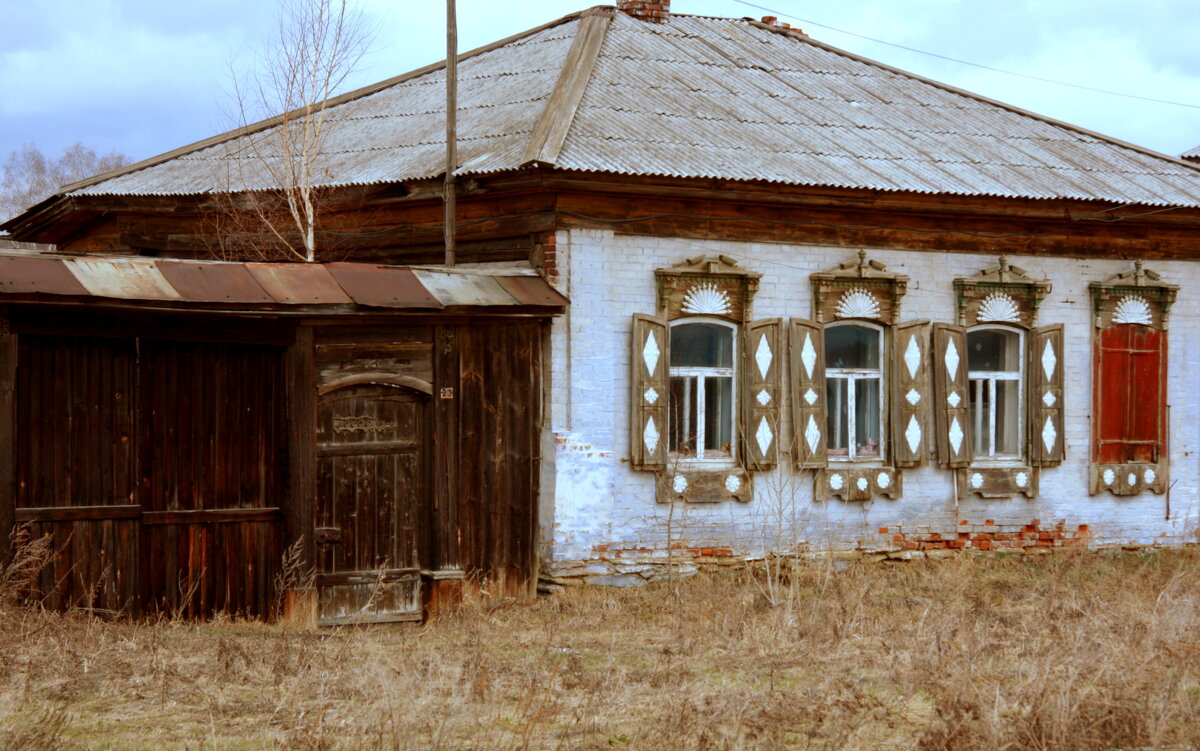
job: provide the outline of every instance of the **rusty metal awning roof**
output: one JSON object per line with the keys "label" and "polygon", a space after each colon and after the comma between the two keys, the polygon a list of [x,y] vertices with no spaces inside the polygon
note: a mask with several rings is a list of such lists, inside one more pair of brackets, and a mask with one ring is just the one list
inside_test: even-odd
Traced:
{"label": "rusty metal awning roof", "polygon": [[112,256],[96,256],[0,251],[0,300],[47,296],[102,299],[167,304],[177,307],[234,307],[252,309],[315,309],[319,311],[345,306],[431,312],[452,309],[497,308],[538,308],[561,312],[569,301],[532,270],[520,269],[484,270],[452,268],[403,267],[365,263],[247,263]]}

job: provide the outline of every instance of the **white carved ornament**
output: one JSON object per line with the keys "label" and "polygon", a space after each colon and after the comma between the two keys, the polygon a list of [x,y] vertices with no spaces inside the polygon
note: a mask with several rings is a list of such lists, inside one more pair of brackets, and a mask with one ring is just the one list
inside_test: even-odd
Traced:
{"label": "white carved ornament", "polygon": [[804,396],[804,400],[811,406],[818,400],[819,396],[813,389],[810,388],[806,390]]}
{"label": "white carved ornament", "polygon": [[910,420],[905,432],[905,437],[912,453],[917,453],[920,445],[921,437],[921,430],[915,416],[910,416]]}
{"label": "white carved ornament", "polygon": [[1015,482],[1018,487],[1022,488],[1026,488],[1029,482],[1029,478],[1027,473],[1023,471],[1016,473]]}
{"label": "white carved ornament", "polygon": [[772,444],[774,436],[766,418],[762,416],[757,430],[755,434],[755,438],[761,453],[765,455]]}
{"label": "white carved ornament", "polygon": [[1131,471],[1127,476],[1127,484],[1130,486],[1136,486],[1137,482],[1137,475]]}
{"label": "white carved ornament", "polygon": [[1147,468],[1143,473],[1143,477],[1144,481],[1148,484],[1153,484],[1157,477],[1155,470],[1151,468]]}
{"label": "white carved ornament", "polygon": [[653,417],[649,417],[643,431],[643,441],[649,455],[654,455],[660,439],[660,435]]}
{"label": "white carved ornament", "polygon": [[961,402],[961,398],[958,391],[952,391],[947,398],[947,402],[949,403],[952,408],[956,408],[959,404]]}
{"label": "white carved ornament", "polygon": [[1053,346],[1053,341],[1048,338],[1042,356],[1041,361],[1047,382],[1052,381],[1057,362],[1057,358]]}
{"label": "white carved ornament", "polygon": [[806,332],[805,339],[801,353],[801,361],[805,368],[807,378],[812,379],[816,360],[816,352],[812,343],[811,334]]}
{"label": "white carved ornament", "polygon": [[1057,431],[1054,423],[1053,416],[1047,416],[1046,422],[1042,431],[1042,439],[1047,453],[1053,452],[1057,437]]}
{"label": "white carved ornament", "polygon": [[1110,468],[1106,468],[1103,473],[1103,479],[1106,486],[1111,486],[1115,480],[1116,476],[1114,470]]}
{"label": "white carved ornament", "polygon": [[688,485],[686,478],[682,475],[676,474],[673,479],[673,488],[676,493],[682,493],[687,489]]}
{"label": "white carved ornament", "polygon": [[832,489],[839,490],[844,486],[844,477],[840,474],[834,474],[829,477],[829,484]]}
{"label": "white carved ornament", "polygon": [[810,415],[805,431],[805,440],[810,450],[810,453],[815,453],[820,443],[821,434],[814,417]]}
{"label": "white carved ornament", "polygon": [[996,292],[985,297],[981,304],[977,314],[977,321],[982,322],[997,322],[1020,323],[1020,311],[1014,300],[1007,294]]}
{"label": "white carved ornament", "polygon": [[724,484],[726,489],[730,493],[737,493],[742,484],[741,480],[736,474],[727,476]]}
{"label": "white carved ornament", "polygon": [[906,393],[905,398],[910,404],[914,406],[920,402],[921,396],[919,392],[915,389],[910,388],[910,390]]}
{"label": "white carved ornament", "polygon": [[977,489],[981,488],[983,484],[984,480],[983,476],[978,472],[971,474],[969,479],[971,487]]}
{"label": "white carved ornament", "polygon": [[755,355],[756,362],[761,378],[765,380],[767,376],[773,357],[767,335],[763,335],[760,339]]}
{"label": "white carved ornament", "polygon": [[711,281],[690,287],[684,297],[681,310],[686,313],[705,315],[727,315],[731,308],[728,292],[719,289]]}
{"label": "white carved ornament", "polygon": [[857,488],[861,491],[866,491],[869,486],[869,482],[866,477],[861,477],[861,476],[857,479],[856,484]]}
{"label": "white carved ornament", "polygon": [[644,398],[646,402],[651,405],[655,404],[659,397],[658,393],[653,387],[649,387],[644,394]]}
{"label": "white carved ornament", "polygon": [[960,362],[960,356],[954,339],[949,339],[944,357],[944,362],[947,370],[948,380],[952,382],[956,380],[957,376],[957,369]]}
{"label": "white carved ornament", "polygon": [[1057,400],[1056,396],[1050,391],[1046,391],[1042,398],[1043,403],[1048,407],[1053,407]]}
{"label": "white carved ornament", "polygon": [[840,318],[878,318],[880,314],[879,303],[870,293],[865,290],[856,288],[848,290],[842,294],[835,308],[835,315]]}
{"label": "white carved ornament", "polygon": [[1112,319],[1113,324],[1132,324],[1151,325],[1153,320],[1152,314],[1148,303],[1144,298],[1137,296],[1123,296],[1115,307]]}
{"label": "white carved ornament", "polygon": [[653,378],[661,352],[655,335],[653,331],[648,331],[642,352],[644,364],[646,365],[648,375]]}
{"label": "white carved ornament", "polygon": [[953,416],[948,432],[948,437],[954,454],[959,454],[964,437],[965,437],[957,416]]}
{"label": "white carved ornament", "polygon": [[916,379],[921,359],[920,347],[916,340],[916,336],[910,336],[909,341],[904,354],[904,359],[906,366],[911,378]]}
{"label": "white carved ornament", "polygon": [[876,483],[881,489],[885,489],[889,487],[891,483],[891,476],[885,472],[880,472],[876,478]]}
{"label": "white carved ornament", "polygon": [[766,389],[761,389],[756,396],[756,400],[760,403],[760,405],[765,407],[771,400],[771,396]]}

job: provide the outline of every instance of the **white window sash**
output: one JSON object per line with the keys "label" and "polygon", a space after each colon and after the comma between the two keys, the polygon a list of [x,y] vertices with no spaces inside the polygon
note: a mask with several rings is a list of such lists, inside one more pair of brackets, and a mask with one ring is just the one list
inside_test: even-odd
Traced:
{"label": "white window sash", "polygon": [[[878,455],[868,458],[872,461],[884,458],[885,444],[884,416],[886,396],[884,392],[881,370],[867,369],[846,369],[836,368],[826,370],[826,379],[841,382],[842,386],[842,395],[846,402],[847,418],[847,448],[848,452],[846,456],[830,456],[829,459],[835,461],[853,461],[858,459],[856,442],[857,434],[857,408],[856,385],[859,380],[879,380],[879,412],[878,417],[880,437]],[[840,430],[840,419],[834,418],[834,444],[840,444],[841,440],[836,431]],[[838,404],[830,404],[826,406],[836,413]]]}

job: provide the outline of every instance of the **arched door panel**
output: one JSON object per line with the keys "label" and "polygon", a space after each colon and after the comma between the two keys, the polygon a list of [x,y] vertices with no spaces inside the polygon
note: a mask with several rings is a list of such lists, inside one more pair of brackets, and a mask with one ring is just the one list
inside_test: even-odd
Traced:
{"label": "arched door panel", "polygon": [[429,444],[428,395],[403,385],[380,383],[352,384],[319,397],[317,430],[318,466],[318,498],[316,518],[317,579],[320,623],[413,620],[421,618],[421,583],[418,545],[421,517],[429,502],[428,448]]}

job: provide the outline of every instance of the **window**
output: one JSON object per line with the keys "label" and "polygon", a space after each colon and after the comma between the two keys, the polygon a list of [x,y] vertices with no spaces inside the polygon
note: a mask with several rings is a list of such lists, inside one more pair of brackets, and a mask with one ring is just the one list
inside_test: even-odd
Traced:
{"label": "window", "polygon": [[880,327],[855,323],[830,325],[826,328],[825,337],[828,454],[832,459],[875,460],[883,455],[884,416],[883,403],[883,336]]}
{"label": "window", "polygon": [[1134,496],[1146,490],[1164,494],[1170,486],[1170,469],[1167,385],[1169,316],[1179,287],[1163,282],[1160,275],[1135,262],[1133,268],[1104,281],[1089,284],[1093,306],[1093,385],[1090,493],[1095,494],[1107,491],[1119,496]]}
{"label": "window", "polygon": [[1023,335],[1020,331],[999,327],[977,327],[967,332],[968,370],[970,415],[976,460],[1020,460],[1022,443]]}
{"label": "window", "polygon": [[736,327],[723,322],[687,319],[671,324],[670,331],[669,397],[669,454],[672,458],[700,461],[732,462],[735,458],[735,397]]}

